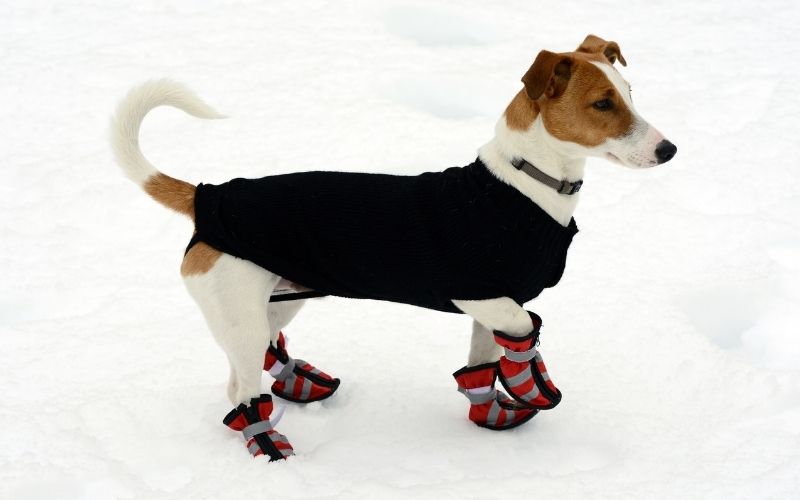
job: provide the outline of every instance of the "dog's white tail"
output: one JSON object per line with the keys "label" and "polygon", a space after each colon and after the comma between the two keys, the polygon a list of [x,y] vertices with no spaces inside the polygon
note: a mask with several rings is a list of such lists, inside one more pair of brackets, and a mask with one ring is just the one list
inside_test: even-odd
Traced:
{"label": "dog's white tail", "polygon": [[160,79],[147,82],[131,90],[119,105],[111,122],[112,148],[117,162],[122,168],[126,176],[141,187],[156,200],[168,207],[193,218],[193,211],[195,186],[184,181],[172,178],[162,173],[145,158],[140,149],[139,142],[139,134],[140,126],[145,116],[151,109],[163,105],[170,105],[196,117],[208,119],[224,118],[183,85],[167,79]]}

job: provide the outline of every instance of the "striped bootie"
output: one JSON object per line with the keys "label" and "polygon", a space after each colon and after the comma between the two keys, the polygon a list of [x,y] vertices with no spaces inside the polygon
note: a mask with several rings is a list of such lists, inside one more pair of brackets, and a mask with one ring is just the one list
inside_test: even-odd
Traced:
{"label": "striped bootie", "polygon": [[504,430],[516,427],[526,422],[535,416],[538,410],[517,403],[501,391],[496,390],[494,386],[497,374],[497,363],[487,363],[471,367],[464,367],[453,374],[458,386],[458,391],[465,395],[470,401],[469,419],[479,426],[494,430]]}
{"label": "striped bootie", "polygon": [[515,400],[531,408],[542,409],[549,409],[555,407],[561,400],[562,394],[555,386],[549,376],[542,358],[537,349],[540,330],[542,323],[541,319],[538,315],[529,312],[533,326],[531,333],[521,337],[509,335],[498,331],[494,332],[495,341],[504,348],[505,352],[498,362],[498,376],[502,385]]}
{"label": "striped bootie", "polygon": [[241,404],[230,412],[224,419],[223,423],[233,430],[242,432],[245,439],[247,448],[254,457],[262,455],[268,456],[270,461],[282,460],[294,454],[293,449],[285,436],[273,430],[282,416],[281,412],[270,421],[270,417],[273,410],[272,396],[264,394],[257,398],[250,399],[250,405]]}
{"label": "striped bootie", "polygon": [[265,356],[264,370],[268,371],[276,380],[271,387],[272,392],[277,396],[290,401],[300,403],[307,403],[328,398],[336,391],[340,383],[339,378],[333,378],[305,361],[291,358],[286,349],[287,340],[281,331],[276,346],[271,343]]}

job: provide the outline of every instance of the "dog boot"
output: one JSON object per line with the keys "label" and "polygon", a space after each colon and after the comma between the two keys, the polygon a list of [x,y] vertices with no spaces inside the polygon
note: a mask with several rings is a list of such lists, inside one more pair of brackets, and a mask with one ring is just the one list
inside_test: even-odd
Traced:
{"label": "dog boot", "polygon": [[528,334],[521,337],[509,335],[498,331],[494,331],[495,341],[505,349],[505,353],[500,359],[498,365],[498,376],[502,385],[515,400],[532,408],[543,409],[549,409],[555,407],[560,401],[562,397],[561,393],[555,386],[549,376],[541,356],[537,349],[541,323],[541,319],[538,315],[529,312],[533,325],[532,331]]}
{"label": "dog boot", "polygon": [[504,430],[516,427],[526,422],[535,416],[538,410],[520,404],[514,401],[501,391],[496,390],[494,386],[497,373],[497,363],[488,363],[472,367],[464,367],[453,374],[458,386],[458,391],[465,395],[470,401],[469,419],[479,426],[494,430]]}
{"label": "dog boot", "polygon": [[337,389],[340,383],[339,379],[333,378],[305,361],[291,358],[286,349],[287,340],[281,331],[276,346],[271,343],[265,357],[264,369],[268,371],[276,380],[271,389],[275,395],[290,401],[300,403],[306,403],[323,400],[331,396]]}
{"label": "dog boot", "polygon": [[274,427],[280,419],[282,412],[271,420],[270,416],[273,410],[273,404],[271,395],[264,394],[259,397],[251,399],[249,406],[241,404],[230,412],[224,419],[223,423],[233,430],[242,432],[248,449],[253,456],[265,455],[269,457],[269,462],[285,459],[289,456],[294,454],[293,449],[285,436],[275,431]]}

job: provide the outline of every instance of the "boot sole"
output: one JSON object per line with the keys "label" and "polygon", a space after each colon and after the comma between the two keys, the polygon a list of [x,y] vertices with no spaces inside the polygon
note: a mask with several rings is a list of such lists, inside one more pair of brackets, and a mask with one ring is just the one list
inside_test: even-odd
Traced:
{"label": "boot sole", "polygon": [[487,424],[483,424],[477,423],[473,421],[477,426],[494,431],[500,431],[512,429],[517,427],[529,421],[538,414],[539,409],[534,409],[529,416],[527,416],[507,426],[491,426]]}

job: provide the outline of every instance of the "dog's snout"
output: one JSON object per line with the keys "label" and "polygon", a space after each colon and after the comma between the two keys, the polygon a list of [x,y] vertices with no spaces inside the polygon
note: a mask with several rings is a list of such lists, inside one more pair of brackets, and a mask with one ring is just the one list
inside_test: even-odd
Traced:
{"label": "dog's snout", "polygon": [[665,139],[657,144],[655,151],[655,155],[657,159],[659,164],[665,163],[666,162],[673,158],[677,151],[677,147],[672,143]]}

